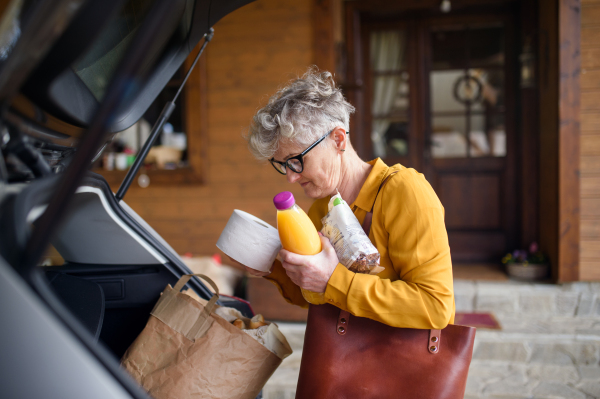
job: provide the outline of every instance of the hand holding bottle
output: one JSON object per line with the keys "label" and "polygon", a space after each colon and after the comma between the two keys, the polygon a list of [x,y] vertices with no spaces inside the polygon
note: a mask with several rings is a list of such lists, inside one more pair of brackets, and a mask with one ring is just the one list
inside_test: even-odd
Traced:
{"label": "hand holding bottle", "polygon": [[315,255],[299,255],[283,249],[278,253],[282,260],[282,264],[287,274],[294,283],[303,289],[317,293],[324,293],[328,282],[336,267],[339,261],[334,248],[326,237],[319,233],[322,247],[322,251]]}

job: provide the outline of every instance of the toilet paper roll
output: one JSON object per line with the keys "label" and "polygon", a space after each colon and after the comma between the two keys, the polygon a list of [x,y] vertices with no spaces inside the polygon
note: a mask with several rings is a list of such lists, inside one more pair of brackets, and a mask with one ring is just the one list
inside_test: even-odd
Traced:
{"label": "toilet paper roll", "polygon": [[270,271],[272,265],[281,247],[278,231],[274,227],[250,214],[236,209],[233,213],[218,240],[216,246],[227,255],[233,259],[253,269],[261,271]]}

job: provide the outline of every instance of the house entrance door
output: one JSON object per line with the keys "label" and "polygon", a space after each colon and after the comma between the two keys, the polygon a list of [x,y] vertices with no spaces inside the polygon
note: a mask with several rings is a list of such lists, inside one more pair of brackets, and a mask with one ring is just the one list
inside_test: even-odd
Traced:
{"label": "house entrance door", "polygon": [[446,210],[446,222],[454,261],[497,261],[508,248],[514,248],[517,228],[514,139],[514,115],[516,106],[513,91],[513,60],[509,51],[510,34],[505,20],[492,21],[482,18],[463,23],[448,23],[436,20],[423,30],[426,53],[423,58],[427,75],[424,80],[429,97],[425,117],[423,164],[426,175],[436,191]]}
{"label": "house entrance door", "polygon": [[453,261],[462,262],[498,261],[503,253],[517,244],[515,124],[516,103],[514,89],[515,48],[509,21],[503,17],[484,15],[454,17],[367,24],[362,39],[369,48],[370,59],[365,64],[370,105],[364,126],[372,133],[364,142],[363,153],[381,157],[389,164],[400,163],[423,172],[444,205]]}

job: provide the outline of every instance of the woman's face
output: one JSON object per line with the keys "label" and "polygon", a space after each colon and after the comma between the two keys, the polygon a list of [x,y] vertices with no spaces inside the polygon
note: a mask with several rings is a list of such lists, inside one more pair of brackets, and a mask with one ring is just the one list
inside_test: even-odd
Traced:
{"label": "woman's face", "polygon": [[[320,144],[311,150],[303,157],[304,167],[302,173],[296,173],[287,168],[286,179],[291,183],[297,183],[301,185],[305,193],[308,197],[316,199],[325,197],[334,193],[340,180],[341,159],[338,152],[331,142],[324,146]],[[298,155],[306,149],[293,142],[281,142],[278,150],[274,155],[275,160],[283,162],[291,157]],[[331,136],[324,140],[331,140]]]}

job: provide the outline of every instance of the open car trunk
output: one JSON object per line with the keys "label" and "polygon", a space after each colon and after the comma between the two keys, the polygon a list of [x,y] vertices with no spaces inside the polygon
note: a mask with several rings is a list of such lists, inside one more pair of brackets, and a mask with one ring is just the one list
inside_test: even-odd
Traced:
{"label": "open car trunk", "polygon": [[[71,311],[82,319],[92,314],[98,318],[86,322],[86,328],[120,358],[146,324],[150,312],[167,284],[174,285],[181,275],[191,273],[177,254],[150,226],[122,201],[118,203],[103,177],[90,173],[78,189],[62,226],[52,240],[53,245],[65,260],[65,265],[42,267],[53,289]],[[222,296],[220,303],[237,309],[251,318],[251,310],[246,303]],[[198,280],[192,280],[188,286],[206,300],[213,294]],[[98,298],[91,287],[95,285],[102,294],[102,299]]]}
{"label": "open car trunk", "polygon": [[[1,313],[7,323],[0,333],[0,368],[11,371],[0,376],[0,382],[7,397],[147,397],[119,366],[119,359],[146,324],[150,312],[167,284],[174,284],[182,275],[191,273],[173,249],[121,199],[117,200],[103,177],[88,171],[94,158],[100,155],[104,144],[140,118],[202,38],[205,44],[212,38],[212,26],[224,16],[251,1],[247,0],[46,0],[34,2],[13,2],[6,7],[0,23],[0,230],[0,269]],[[66,261],[62,266],[38,266],[42,255],[51,243]],[[219,302],[251,316],[250,306],[234,298],[222,297]],[[207,300],[212,294],[200,280],[192,279],[188,287]]]}

